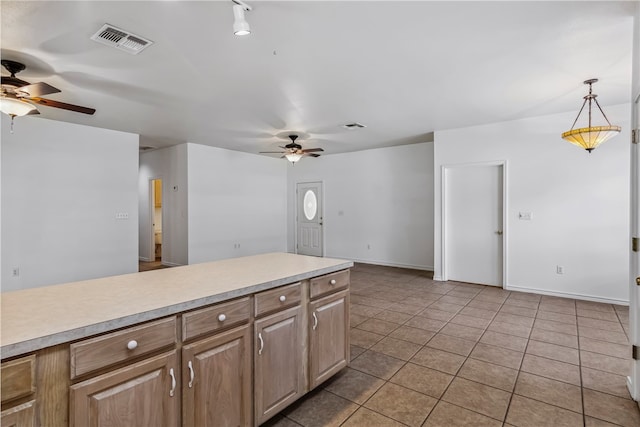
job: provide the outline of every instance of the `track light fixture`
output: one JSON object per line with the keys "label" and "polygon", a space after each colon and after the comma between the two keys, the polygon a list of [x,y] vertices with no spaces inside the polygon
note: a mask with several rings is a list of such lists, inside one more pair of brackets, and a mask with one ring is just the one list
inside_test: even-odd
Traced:
{"label": "track light fixture", "polygon": [[233,7],[234,19],[233,29],[235,35],[240,36],[249,35],[251,32],[250,27],[248,23],[245,19],[244,12],[247,11],[252,11],[252,7],[240,0],[232,0],[233,3],[235,3]]}

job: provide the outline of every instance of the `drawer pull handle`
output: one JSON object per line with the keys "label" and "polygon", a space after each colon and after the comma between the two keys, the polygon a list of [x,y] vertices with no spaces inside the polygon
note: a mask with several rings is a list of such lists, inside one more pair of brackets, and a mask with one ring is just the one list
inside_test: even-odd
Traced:
{"label": "drawer pull handle", "polygon": [[218,321],[223,322],[226,320],[226,315],[224,314],[220,314],[218,317]]}
{"label": "drawer pull handle", "polygon": [[261,355],[264,347],[264,342],[261,333],[258,333],[258,338],[260,342],[260,346],[259,349],[258,354]]}
{"label": "drawer pull handle", "polygon": [[337,283],[335,279],[331,279],[329,283],[331,284],[329,285],[335,285]]}
{"label": "drawer pull handle", "polygon": [[193,364],[192,366],[192,361],[189,361],[188,363],[188,367],[190,375],[190,380],[187,387],[192,388],[195,374],[194,373]]}
{"label": "drawer pull handle", "polygon": [[318,319],[316,315],[315,310],[312,314],[314,321],[314,323],[312,329],[315,331],[318,325]]}
{"label": "drawer pull handle", "polygon": [[137,348],[138,346],[138,342],[136,340],[132,340],[127,343],[127,347],[129,350],[133,350]]}
{"label": "drawer pull handle", "polygon": [[279,299],[281,302],[285,302],[286,301],[286,297],[287,296],[283,295],[279,297]]}
{"label": "drawer pull handle", "polygon": [[171,378],[171,385],[170,394],[169,392],[170,397],[173,397],[174,395],[175,390],[176,386],[176,379],[175,377],[173,368],[171,368],[169,372],[169,374]]}

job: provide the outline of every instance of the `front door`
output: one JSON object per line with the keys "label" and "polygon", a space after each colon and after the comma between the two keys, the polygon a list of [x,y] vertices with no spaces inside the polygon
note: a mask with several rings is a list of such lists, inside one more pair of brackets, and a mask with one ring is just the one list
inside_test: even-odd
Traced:
{"label": "front door", "polygon": [[297,195],[297,248],[296,253],[304,255],[319,256],[323,256],[323,233],[322,202],[322,182],[312,182],[310,183],[298,183],[296,191]]}
{"label": "front door", "polygon": [[497,286],[503,287],[503,164],[483,164],[446,167],[444,174],[444,202],[445,280],[451,280]]}

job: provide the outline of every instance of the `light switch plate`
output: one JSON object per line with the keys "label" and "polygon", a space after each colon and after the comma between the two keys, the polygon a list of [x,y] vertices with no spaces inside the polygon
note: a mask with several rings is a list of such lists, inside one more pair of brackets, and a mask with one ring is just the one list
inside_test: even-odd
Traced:
{"label": "light switch plate", "polygon": [[528,220],[528,221],[532,220],[533,216],[532,212],[519,212],[519,217],[518,215],[519,220]]}

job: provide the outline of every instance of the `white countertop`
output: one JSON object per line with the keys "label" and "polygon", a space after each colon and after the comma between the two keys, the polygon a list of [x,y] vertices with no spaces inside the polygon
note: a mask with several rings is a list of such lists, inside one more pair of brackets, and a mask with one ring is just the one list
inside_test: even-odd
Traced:
{"label": "white countertop", "polygon": [[0,294],[1,347],[0,356],[6,358],[154,319],[325,274],[352,267],[354,262],[328,258],[321,258],[283,253],[266,254],[90,280],[4,293]]}

